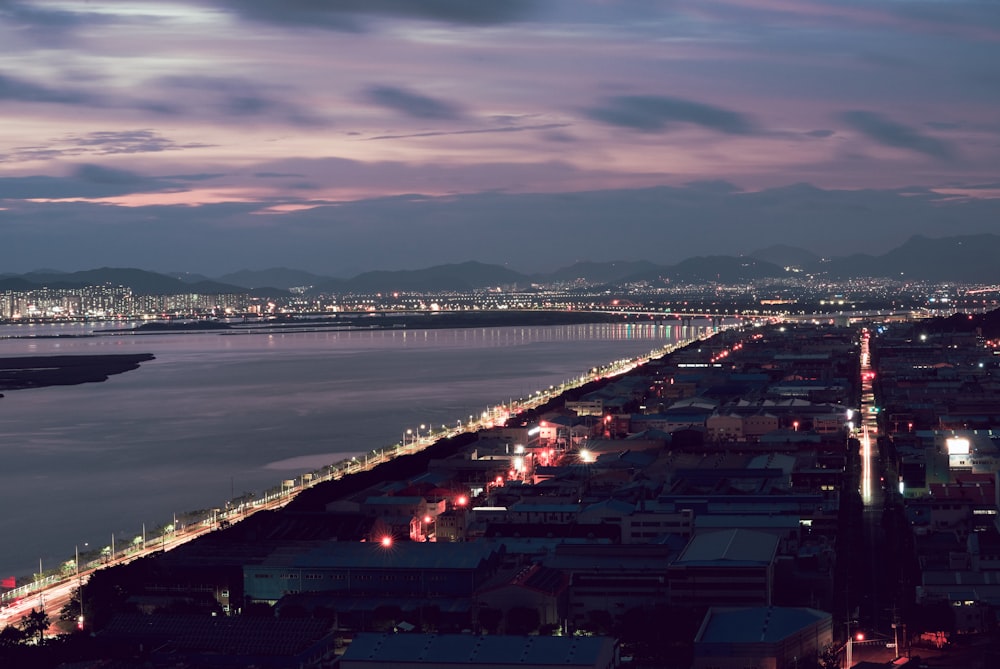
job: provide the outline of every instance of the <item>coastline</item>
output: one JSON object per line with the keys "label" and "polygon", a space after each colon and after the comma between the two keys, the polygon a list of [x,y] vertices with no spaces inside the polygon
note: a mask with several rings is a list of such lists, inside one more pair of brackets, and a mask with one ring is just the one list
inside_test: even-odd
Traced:
{"label": "coastline", "polygon": [[[234,497],[226,505],[215,504],[222,508],[218,518],[224,519],[227,513],[249,514],[267,505],[271,508],[288,501],[303,491],[311,489],[323,481],[359,473],[373,468],[398,456],[409,455],[415,450],[427,448],[432,444],[471,430],[467,422],[460,431],[455,429],[436,431],[432,440],[421,433],[421,440],[415,445],[409,445],[403,453],[399,443],[367,451],[368,464],[362,464],[366,457],[359,455],[357,460],[345,459],[294,477],[290,469],[287,474],[275,472],[274,487],[260,491],[259,495]],[[147,527],[152,531],[145,544],[160,546],[161,538],[159,534],[153,534],[153,525],[147,522]],[[557,396],[570,387],[568,382],[545,393],[545,399]],[[205,520],[199,521],[189,517],[192,513],[180,513],[176,516],[179,521],[183,515],[185,526],[193,526]],[[88,568],[102,561],[100,556],[88,554],[86,564]],[[615,365],[620,367],[613,373],[620,373],[631,362],[618,360]],[[528,400],[519,400],[513,403],[519,409],[528,409]],[[115,554],[122,554],[124,545],[115,546]],[[599,374],[610,374],[613,370],[602,367]],[[500,408],[511,409],[505,400],[502,405],[497,405],[498,413]],[[539,395],[530,401],[536,404],[544,400]],[[165,536],[168,544],[174,533],[170,533]],[[648,358],[647,353],[632,360]],[[478,431],[482,426],[478,423],[472,431]],[[363,450],[363,443],[358,443],[359,450]],[[81,553],[81,567],[85,557]],[[171,524],[167,513],[167,525]],[[692,341],[688,338],[683,345]],[[579,377],[574,377],[572,381],[577,381]],[[704,334],[707,330],[699,330]]]}

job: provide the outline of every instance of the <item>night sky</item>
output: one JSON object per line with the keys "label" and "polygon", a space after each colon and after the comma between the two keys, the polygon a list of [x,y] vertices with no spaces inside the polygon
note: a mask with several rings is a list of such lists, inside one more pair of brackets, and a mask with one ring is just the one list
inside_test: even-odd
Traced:
{"label": "night sky", "polygon": [[111,266],[208,274],[283,266],[343,277],[373,269],[409,269],[469,260],[504,264],[521,272],[554,269],[579,260],[650,260],[666,264],[696,255],[748,253],[780,242],[827,255],[886,252],[916,233],[932,237],[1000,231],[1000,3],[989,0],[186,0],[0,0],[0,274],[47,268],[66,271]]}

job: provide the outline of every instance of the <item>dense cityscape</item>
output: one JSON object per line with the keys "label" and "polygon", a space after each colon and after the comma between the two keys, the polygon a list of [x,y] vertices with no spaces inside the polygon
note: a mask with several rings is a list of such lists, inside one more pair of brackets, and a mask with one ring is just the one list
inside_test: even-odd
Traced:
{"label": "dense cityscape", "polygon": [[[988,667],[998,656],[997,473],[1000,468],[1000,324],[997,287],[859,280],[809,287],[786,281],[744,285],[680,286],[653,292],[637,287],[591,289],[542,286],[515,292],[327,296],[262,303],[249,295],[136,296],[126,287],[4,293],[4,313],[9,324],[109,317],[195,327],[266,320],[299,323],[358,314],[413,317],[401,326],[418,328],[429,313],[577,314],[588,318],[714,317],[715,334],[660,355],[608,369],[455,429],[414,435],[368,461],[340,463],[257,499],[241,499],[209,519],[161,529],[159,539],[80,559],[44,582],[6,582],[0,654],[19,666],[97,666],[270,667],[529,666],[727,668],[853,667],[859,664]],[[50,587],[49,608],[38,608]]]}
{"label": "dense cityscape", "polygon": [[261,297],[250,292],[200,293],[143,294],[126,285],[99,285],[76,288],[42,288],[22,290],[0,290],[0,322],[14,323],[107,320],[220,319],[329,316],[339,314],[446,312],[450,311],[545,310],[692,313],[757,316],[777,316],[864,312],[903,313],[925,316],[962,311],[980,313],[1000,306],[1000,288],[995,284],[891,280],[880,278],[817,281],[808,277],[722,283],[685,283],[656,288],[645,285],[553,285],[536,285],[524,290],[508,286],[490,286],[468,291],[453,290],[434,292],[403,290],[367,293],[304,295],[307,287]]}
{"label": "dense cityscape", "polygon": [[1000,6],[996,0],[146,0],[0,0],[0,509],[0,669],[994,669],[1000,665]]}

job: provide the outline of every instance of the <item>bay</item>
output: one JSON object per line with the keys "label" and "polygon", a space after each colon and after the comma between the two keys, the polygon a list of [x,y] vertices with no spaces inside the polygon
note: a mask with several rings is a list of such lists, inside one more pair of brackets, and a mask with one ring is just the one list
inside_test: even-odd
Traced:
{"label": "bay", "polygon": [[223,506],[235,494],[264,491],[287,479],[349,457],[399,442],[407,430],[451,427],[491,407],[582,375],[590,368],[706,334],[706,329],[651,323],[460,329],[337,331],[254,334],[206,333],[78,336],[90,330],[83,325],[0,328],[0,357],[30,355],[152,353],[156,359],[101,383],[10,391],[0,401],[0,575],[25,575],[72,559],[76,547],[98,547],[128,540],[187,511]]}

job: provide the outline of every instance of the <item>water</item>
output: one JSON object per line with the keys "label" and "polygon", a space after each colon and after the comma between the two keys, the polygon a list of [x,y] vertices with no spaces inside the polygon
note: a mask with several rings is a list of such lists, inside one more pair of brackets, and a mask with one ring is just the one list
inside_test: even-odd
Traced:
{"label": "water", "polygon": [[233,493],[260,492],[295,476],[351,456],[399,442],[407,429],[463,423],[489,406],[574,378],[593,366],[636,355],[704,333],[698,329],[648,323],[462,329],[250,334],[208,333],[40,337],[82,334],[86,326],[0,327],[0,356],[68,354],[153,353],[157,358],[103,383],[4,392],[0,415],[0,576],[31,574],[41,559],[45,570],[72,558],[76,546],[108,546],[114,533],[119,545],[147,529],[171,522],[175,513],[223,506]]}

